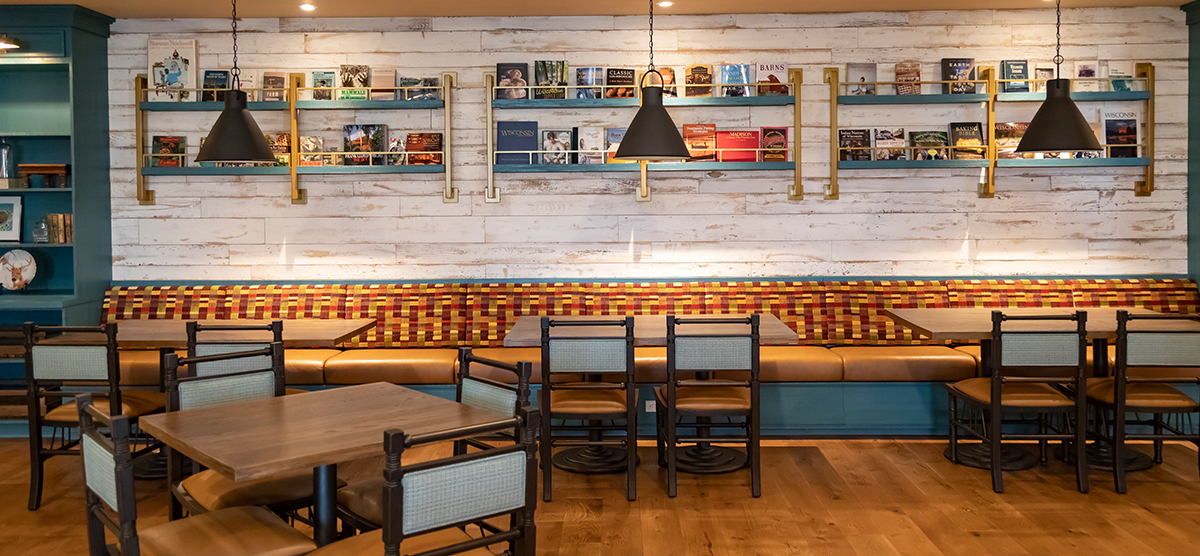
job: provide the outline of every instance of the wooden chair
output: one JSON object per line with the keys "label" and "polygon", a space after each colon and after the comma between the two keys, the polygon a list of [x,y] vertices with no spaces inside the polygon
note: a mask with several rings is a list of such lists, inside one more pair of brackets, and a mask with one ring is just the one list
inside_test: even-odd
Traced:
{"label": "wooden chair", "polygon": [[[129,444],[131,420],[127,415],[112,415],[94,403],[91,394],[76,399],[80,427],[86,489],[87,531],[90,556],[138,556],[143,552],[157,556],[209,554],[228,556],[270,555],[275,556],[296,556],[308,553],[316,547],[313,541],[265,509],[258,507],[230,508],[164,524],[139,531],[136,524],[137,514]],[[106,529],[112,533],[117,542],[108,546]]]}
{"label": "wooden chair", "polygon": [[[1088,402],[1111,415],[1107,421],[1111,426],[1094,430],[1094,437],[1113,446],[1113,471],[1116,492],[1128,492],[1125,472],[1127,440],[1152,440],[1154,444],[1154,462],[1162,463],[1163,439],[1182,438],[1200,446],[1200,426],[1186,426],[1181,422],[1172,425],[1164,416],[1200,413],[1200,404],[1173,384],[1200,384],[1200,332],[1182,330],[1172,327],[1181,321],[1197,321],[1197,316],[1163,315],[1133,315],[1126,311],[1117,311],[1116,363],[1113,377],[1092,378],[1088,382]],[[1153,433],[1130,432],[1129,425],[1152,427]],[[1137,418],[1130,422],[1128,413],[1151,415],[1149,419]],[[1146,323],[1131,330],[1129,325],[1135,321]]]}
{"label": "wooden chair", "polygon": [[[670,497],[676,497],[679,444],[691,445],[700,458],[707,456],[715,461],[710,468],[697,468],[693,472],[726,472],[741,468],[742,461],[750,468],[752,497],[761,497],[759,402],[760,398],[759,315],[743,318],[681,318],[667,315],[667,383],[656,388],[659,462],[667,467],[667,490]],[[717,334],[697,331],[682,335],[677,329],[687,328],[700,329],[705,325],[745,325],[745,331],[737,334]],[[721,454],[711,446],[711,442],[740,442],[746,445],[745,461],[739,454]],[[742,428],[744,435],[712,437],[712,426]],[[737,372],[745,375],[742,380],[713,379],[709,374],[715,371]],[[696,429],[695,437],[678,437],[678,428]],[[712,424],[713,417],[729,419],[728,423]],[[680,379],[680,372],[697,375],[690,379]]]}
{"label": "wooden chair", "polygon": [[[578,458],[559,462],[558,467],[581,473],[612,472],[613,465],[604,466],[608,455],[604,448],[618,448],[625,451],[625,471],[627,475],[627,500],[636,501],[636,479],[637,389],[634,373],[634,319],[630,316],[615,320],[554,320],[549,317],[541,317],[542,385],[539,395],[539,404],[543,417],[541,425],[541,462],[543,478],[543,501],[552,501],[553,447],[579,447],[584,448],[573,453]],[[582,327],[610,327],[623,333],[619,336],[611,335],[605,336],[551,335],[551,329],[559,328]],[[581,426],[551,425],[554,419],[584,421]],[[614,440],[604,440],[604,431],[624,431],[624,437]],[[555,430],[588,433],[586,438],[575,436],[555,436]],[[626,421],[624,425],[604,425],[602,420],[622,420]],[[571,375],[571,380],[559,381],[555,376]],[[600,381],[601,376],[612,377],[611,382]]]}
{"label": "wooden chair", "polygon": [[[972,378],[946,385],[949,395],[950,460],[959,464],[958,435],[960,430],[983,441],[989,448],[993,491],[1003,493],[1002,458],[1002,442],[1008,440],[1038,440],[1041,460],[1046,463],[1048,440],[1074,441],[1077,487],[1080,492],[1088,492],[1086,437],[1087,357],[1086,312],[1078,311],[1067,315],[1047,316],[1005,315],[1000,311],[992,311],[993,329],[989,347],[985,345],[985,368],[990,376]],[[1003,432],[1005,412],[1036,413],[1037,433]],[[959,402],[982,411],[984,426],[976,428],[970,420],[960,417]],[[1043,323],[1069,320],[1075,323],[1074,330],[1037,330],[1024,323]],[[1049,422],[1048,415],[1063,415],[1062,427],[1056,427]],[[1017,323],[1014,329],[1005,328],[1005,323]]]}
{"label": "wooden chair", "polygon": [[[117,323],[94,327],[72,327],[40,326],[28,323],[23,326],[24,340],[31,467],[31,479],[28,509],[32,511],[40,508],[44,477],[44,462],[55,455],[77,455],[80,439],[70,433],[78,427],[78,415],[73,404],[62,403],[87,389],[104,388],[106,392],[95,396],[97,406],[108,413],[125,415],[134,423],[139,416],[162,411],[165,406],[165,396],[159,392],[121,389],[119,355],[116,338]],[[71,335],[55,341],[54,345],[35,344],[35,338],[60,333]],[[140,456],[159,447],[151,444],[133,455]],[[53,431],[48,443],[43,436],[43,427],[50,427]]]}
{"label": "wooden chair", "polygon": [[[485,358],[472,354],[471,348],[459,348],[459,371],[456,386],[456,401],[470,406],[516,416],[519,408],[529,405],[532,362],[524,361],[513,364]],[[338,514],[348,528],[359,531],[368,531],[380,528],[383,523],[383,500],[379,497],[384,485],[383,478],[349,485],[338,490]],[[454,444],[454,455],[466,454],[469,446],[484,450],[492,448],[492,438],[474,438],[457,439]],[[472,363],[484,366],[487,371],[513,375],[516,381],[515,385],[472,374]],[[498,433],[493,436],[510,443],[520,443],[516,430]]]}
{"label": "wooden chair", "polygon": [[[171,412],[276,397],[284,394],[283,350],[281,342],[273,342],[260,349],[237,352],[222,351],[216,354],[179,359],[174,353],[166,356],[167,411]],[[253,481],[235,482],[214,471],[196,469],[186,477],[183,455],[168,448],[168,480],[171,496],[169,515],[172,520],[182,518],[185,512],[192,515],[234,506],[268,506],[280,513],[310,506],[313,491],[313,481],[311,472],[300,472]],[[222,369],[220,374],[207,373],[199,376],[179,377],[179,369],[184,366],[201,371],[205,369]]]}
{"label": "wooden chair", "polygon": [[[384,524],[382,529],[344,539],[312,552],[310,556],[387,555],[410,554],[446,556],[452,554],[490,556],[489,546],[507,543],[510,556],[533,556],[536,552],[536,528],[534,520],[537,476],[535,434],[539,419],[538,411],[527,406],[520,409],[517,417],[486,424],[414,436],[394,429],[384,433],[386,463],[382,492]],[[404,450],[426,444],[511,430],[519,430],[520,443],[409,465],[402,465]],[[481,530],[479,537],[473,537],[464,530],[465,526],[509,515],[508,529],[494,528]]]}

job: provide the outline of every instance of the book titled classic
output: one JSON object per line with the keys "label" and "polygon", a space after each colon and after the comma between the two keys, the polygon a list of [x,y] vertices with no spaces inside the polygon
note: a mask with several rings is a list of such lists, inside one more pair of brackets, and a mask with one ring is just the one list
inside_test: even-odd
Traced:
{"label": "book titled classic", "polygon": [[635,83],[635,70],[623,68],[607,68],[605,76],[605,98],[635,98],[636,94]]}

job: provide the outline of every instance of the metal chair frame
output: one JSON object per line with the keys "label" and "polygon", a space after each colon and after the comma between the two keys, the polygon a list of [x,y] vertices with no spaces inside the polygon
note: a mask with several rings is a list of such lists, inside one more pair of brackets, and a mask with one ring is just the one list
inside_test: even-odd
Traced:
{"label": "metal chair frame", "polygon": [[[94,407],[91,394],[76,397],[79,418],[81,442],[85,436],[112,454],[115,462],[114,477],[116,485],[115,498],[118,506],[112,511],[107,510],[100,496],[93,491],[90,485],[86,486],[87,531],[90,556],[108,556],[115,554],[126,556],[140,556],[140,550],[136,526],[137,512],[137,503],[133,482],[132,461],[134,457],[130,450],[131,419],[119,414],[105,415]],[[106,546],[106,528],[116,537],[116,545],[112,547]],[[109,431],[108,437],[97,430],[97,422]]]}

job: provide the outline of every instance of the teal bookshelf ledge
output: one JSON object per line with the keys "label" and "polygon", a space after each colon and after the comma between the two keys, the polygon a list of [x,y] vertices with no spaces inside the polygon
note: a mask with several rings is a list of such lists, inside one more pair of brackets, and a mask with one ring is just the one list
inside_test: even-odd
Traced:
{"label": "teal bookshelf ledge", "polygon": [[[139,109],[147,111],[220,111],[224,109],[224,102],[154,102],[144,101],[139,103]],[[288,110],[288,103],[284,101],[258,101],[246,103],[251,111],[265,110]]]}
{"label": "teal bookshelf ledge", "polygon": [[938,168],[987,168],[990,164],[990,159],[980,160],[901,160],[879,161],[839,161],[838,169],[907,169]]}
{"label": "teal bookshelf ledge", "polygon": [[0,194],[6,195],[9,194],[28,194],[51,193],[72,193],[74,188],[9,188],[7,189],[0,189]]}
{"label": "teal bookshelf ledge", "polygon": [[[1115,92],[1071,92],[1071,99],[1078,101],[1120,101],[1145,100],[1150,98],[1150,93],[1146,91],[1117,91]],[[1045,100],[1045,93],[997,93],[997,100],[1009,102],[1041,102]]]}
{"label": "teal bookshelf ledge", "polygon": [[286,175],[290,173],[288,167],[192,167],[142,167],[142,174],[146,176],[211,176],[234,175]]}
{"label": "teal bookshelf ledge", "polygon": [[444,107],[444,102],[440,100],[396,100],[392,101],[382,100],[309,100],[305,101],[296,101],[297,109],[322,110],[343,109],[348,110],[371,109],[439,109]]}
{"label": "teal bookshelf ledge", "polygon": [[[690,163],[652,163],[648,165],[648,171],[742,171],[765,170],[793,170],[795,166],[794,162],[692,162]],[[514,164],[500,164],[492,166],[495,173],[546,173],[569,172],[640,172],[640,165],[635,163],[613,164],[520,165]]]}
{"label": "teal bookshelf ledge", "polygon": [[896,104],[949,104],[987,102],[989,98],[989,94],[923,94],[919,95],[838,95],[838,103],[845,105],[873,105]]}
{"label": "teal bookshelf ledge", "polygon": [[302,166],[297,168],[297,174],[304,175],[358,174],[396,174],[419,173],[441,173],[445,171],[445,165],[399,165],[397,166]]}
{"label": "teal bookshelf ledge", "polygon": [[[290,175],[289,167],[193,167],[188,167],[147,167],[142,169],[143,175],[150,176],[211,176],[234,175]],[[441,173],[445,171],[445,165],[403,165],[401,166],[302,166],[297,168],[298,175],[367,174]]]}
{"label": "teal bookshelf ledge", "polygon": [[[638,107],[638,99],[496,99],[492,101],[492,106],[497,109],[518,109],[595,108]],[[663,103],[667,106],[784,106],[794,104],[794,96],[763,96],[761,97],[715,97],[665,98]]]}
{"label": "teal bookshelf ledge", "polygon": [[1082,158],[1078,159],[1001,159],[997,161],[997,167],[1134,167],[1147,166],[1150,162],[1150,158]]}

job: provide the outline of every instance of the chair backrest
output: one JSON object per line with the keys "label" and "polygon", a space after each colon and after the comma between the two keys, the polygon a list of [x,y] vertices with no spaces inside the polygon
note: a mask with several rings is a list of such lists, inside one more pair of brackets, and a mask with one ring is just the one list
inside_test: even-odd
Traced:
{"label": "chair backrest", "polygon": [[132,456],[129,444],[130,420],[122,415],[106,415],[95,407],[92,397],[89,393],[76,398],[81,434],[81,447],[84,464],[89,547],[89,554],[96,556],[109,555],[104,529],[108,528],[117,538],[120,554],[127,556],[140,555],[136,526],[137,513],[132,468]]}
{"label": "chair backrest", "polygon": [[[1057,315],[1006,315],[1001,311],[992,311],[992,343],[990,357],[990,371],[993,377],[1002,378],[1016,369],[1037,368],[1036,373],[1043,376],[1029,378],[1061,379],[1065,382],[1081,381],[1086,373],[1088,340],[1086,326],[1088,313],[1081,311]],[[1048,324],[1063,321],[1074,322],[1072,327],[1054,326]],[[1044,323],[1047,327],[1041,328],[1025,323]],[[1069,377],[1065,374],[1055,374],[1055,369],[1069,373]],[[1013,328],[1005,327],[1006,322],[1012,325],[1021,324]]]}
{"label": "chair backrest", "polygon": [[[406,537],[476,522],[507,514],[511,516],[509,529],[503,531],[490,526],[480,530],[492,532],[479,538],[441,548],[438,554],[454,554],[504,542],[510,543],[510,553],[516,556],[533,556],[535,544],[534,510],[536,505],[536,446],[534,435],[538,427],[539,412],[525,405],[513,418],[465,428],[422,435],[408,435],[399,430],[388,430],[384,436],[386,463],[384,473],[383,507],[385,554],[399,554],[399,545]],[[519,443],[500,447],[489,447],[477,452],[409,465],[402,465],[402,456],[406,449],[425,444],[514,429],[519,431]]]}
{"label": "chair backrest", "polygon": [[[165,359],[165,367],[168,412],[215,406],[238,402],[266,399],[284,395],[285,385],[282,342],[272,342],[264,348],[179,359],[176,354],[168,354]],[[207,364],[225,364],[225,368],[242,367],[228,362],[251,361],[255,365],[243,365],[251,368],[217,374],[179,377],[179,367],[197,368]],[[260,366],[265,359],[266,365]]]}
{"label": "chair backrest", "polygon": [[[82,327],[40,326],[27,322],[24,326],[26,380],[30,390],[30,403],[36,405],[45,388],[58,389],[62,386],[103,386],[107,388],[112,415],[119,414],[121,406],[119,352],[117,348],[117,323],[110,323],[102,326]],[[47,400],[47,410],[59,405],[60,399]],[[47,344],[45,335],[63,334],[56,338],[48,338],[55,343]],[[34,411],[31,406],[31,415],[40,414],[40,410]]]}
{"label": "chair backrest", "polygon": [[[271,342],[282,342],[282,321],[277,320],[267,324],[218,324],[195,321],[187,322],[188,348],[188,357],[193,358],[264,349],[269,348]],[[265,356],[256,358],[245,358],[225,359],[197,362],[191,372],[193,376],[212,376],[264,368],[270,365],[270,361]],[[238,341],[229,339],[230,332],[270,331],[272,337],[271,341],[257,340]],[[205,332],[220,333],[221,340],[201,341],[200,336]]]}
{"label": "chair backrest", "polygon": [[[474,355],[469,347],[459,348],[459,374],[457,384],[456,401],[474,407],[491,410],[514,416],[519,408],[527,405],[530,397],[531,362],[523,361],[513,364],[481,357]],[[516,379],[516,386],[480,376],[474,376],[471,369],[472,363],[513,373]]]}
{"label": "chair backrest", "polygon": [[[681,318],[674,315],[667,315],[667,357],[668,373],[672,380],[676,371],[749,371],[751,382],[758,382],[760,359],[759,315],[738,318],[718,317],[693,317]],[[683,334],[680,329],[692,329]]]}
{"label": "chair backrest", "polygon": [[[1116,376],[1125,376],[1129,367],[1200,367],[1200,317],[1193,315],[1136,315],[1123,310],[1117,312]],[[1177,378],[1187,382],[1195,382],[1197,374],[1181,372]],[[1129,324],[1135,320],[1148,323],[1131,330]]]}
{"label": "chair backrest", "polygon": [[[552,375],[565,373],[574,374],[601,374],[612,375],[625,374],[619,381],[631,385],[634,381],[634,320],[631,315],[617,320],[555,320],[549,317],[541,317],[542,375],[543,385],[552,384]],[[618,335],[582,336],[574,335],[554,336],[551,330],[559,327],[610,327],[623,333]]]}

